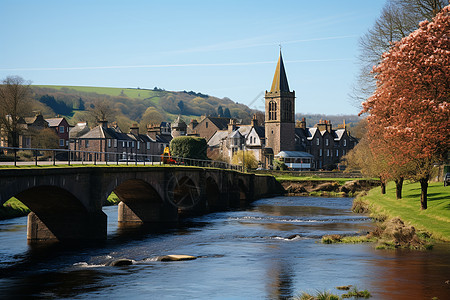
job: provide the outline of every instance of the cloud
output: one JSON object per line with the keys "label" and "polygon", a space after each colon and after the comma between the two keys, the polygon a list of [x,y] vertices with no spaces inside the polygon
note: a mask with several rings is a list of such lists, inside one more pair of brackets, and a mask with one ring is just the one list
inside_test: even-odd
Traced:
{"label": "cloud", "polygon": [[[0,68],[0,71],[54,71],[77,70],[91,70],[114,69],[123,69],[146,68],[174,68],[197,67],[211,67],[242,66],[255,65],[272,64],[277,62],[275,61],[260,61],[258,62],[236,62],[214,63],[202,63],[180,64],[152,64],[120,66],[95,66],[73,67],[52,67],[30,68]],[[335,58],[333,59],[317,59],[295,60],[286,60],[285,63],[298,63],[321,62],[329,62],[350,61],[354,59],[348,58]]]}

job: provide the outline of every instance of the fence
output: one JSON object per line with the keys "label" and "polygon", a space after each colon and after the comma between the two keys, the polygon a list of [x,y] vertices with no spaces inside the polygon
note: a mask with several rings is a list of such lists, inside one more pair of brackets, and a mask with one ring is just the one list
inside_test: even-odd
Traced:
{"label": "fence", "polygon": [[203,160],[178,157],[169,157],[161,155],[140,154],[129,152],[117,153],[119,152],[105,152],[87,151],[64,149],[19,148],[11,147],[0,147],[0,165],[26,166],[33,165],[66,165],[79,164],[110,165],[114,164],[119,165],[175,165],[180,165],[204,167],[226,169],[242,171],[242,166],[233,165],[225,162],[210,160]]}

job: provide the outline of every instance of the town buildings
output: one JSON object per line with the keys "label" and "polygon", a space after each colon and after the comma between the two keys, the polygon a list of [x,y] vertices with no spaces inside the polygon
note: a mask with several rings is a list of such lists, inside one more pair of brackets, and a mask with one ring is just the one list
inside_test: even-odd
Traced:
{"label": "town buildings", "polygon": [[[307,169],[335,169],[344,155],[357,144],[357,140],[351,136],[345,127],[334,129],[330,121],[322,121],[311,128],[306,127],[305,118],[300,122],[299,127],[295,127],[295,91],[290,91],[282,56],[280,52],[270,91],[265,91],[265,121],[263,126],[258,125],[255,116],[250,125],[236,124],[235,119],[228,119],[227,129],[223,124],[226,120],[221,117],[221,126],[217,126],[213,118],[207,118],[203,120],[203,128],[196,126],[198,135],[206,137],[210,148],[209,154],[231,158],[239,150],[252,151],[262,167],[271,169],[274,159],[282,160],[289,168],[298,170]],[[210,136],[211,132],[205,131],[206,126],[212,123],[216,132]]]}

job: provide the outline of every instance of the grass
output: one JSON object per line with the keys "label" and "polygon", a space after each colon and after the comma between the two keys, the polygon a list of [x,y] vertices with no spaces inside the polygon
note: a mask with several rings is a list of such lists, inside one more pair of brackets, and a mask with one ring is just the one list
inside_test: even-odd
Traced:
{"label": "grass", "polygon": [[438,182],[429,183],[428,192],[428,209],[424,210],[420,210],[420,195],[421,191],[419,183],[406,182],[403,187],[403,199],[396,200],[395,183],[391,182],[387,184],[386,194],[382,195],[380,188],[376,188],[369,191],[367,195],[362,198],[365,202],[369,203],[371,212],[375,214],[392,218],[398,217],[405,222],[414,226],[417,230],[428,232],[432,238],[450,242],[450,187],[444,187],[442,183]]}
{"label": "grass", "polygon": [[322,237],[321,242],[325,244],[340,243],[355,244],[360,243],[371,242],[375,242],[378,240],[377,239],[371,236],[343,236],[336,234],[332,234],[334,235],[327,235]]}
{"label": "grass", "polygon": [[295,300],[336,300],[348,298],[371,298],[371,293],[366,290],[359,291],[356,287],[350,288],[353,286],[349,285],[350,286],[344,286],[336,287],[336,289],[341,290],[350,290],[341,296],[333,294],[328,291],[317,291],[315,295],[305,292],[303,292],[298,296],[291,299]]}
{"label": "grass", "polygon": [[30,211],[31,210],[16,198],[13,197],[6,201],[3,206],[0,206],[0,220],[23,216],[27,215]]}
{"label": "grass", "polygon": [[123,90],[123,94],[130,98],[142,99],[151,98],[150,100],[156,104],[159,104],[159,98],[160,92],[151,90],[144,89],[130,88],[121,88],[103,87],[81,86],[64,86],[42,85],[35,85],[38,87],[46,88],[50,88],[60,90],[64,88],[71,89],[82,92],[92,93],[103,94],[111,96],[120,96]]}

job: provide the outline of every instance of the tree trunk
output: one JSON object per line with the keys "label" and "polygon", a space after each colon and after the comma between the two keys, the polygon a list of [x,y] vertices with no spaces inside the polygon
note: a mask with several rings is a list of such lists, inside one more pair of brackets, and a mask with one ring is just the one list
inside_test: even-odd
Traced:
{"label": "tree trunk", "polygon": [[386,194],[386,181],[385,183],[384,179],[380,178],[381,186],[381,194]]}
{"label": "tree trunk", "polygon": [[421,185],[421,209],[423,210],[427,209],[427,194],[428,182],[428,178],[423,178],[419,180]]}
{"label": "tree trunk", "polygon": [[398,199],[402,199],[402,193],[403,179],[404,181],[403,177],[401,177],[395,180],[396,188],[396,198]]}

